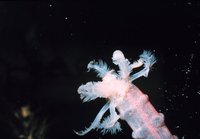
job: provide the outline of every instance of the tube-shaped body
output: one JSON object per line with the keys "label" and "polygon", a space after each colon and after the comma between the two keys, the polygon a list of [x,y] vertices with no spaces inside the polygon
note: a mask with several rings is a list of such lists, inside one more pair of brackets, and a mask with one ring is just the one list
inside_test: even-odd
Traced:
{"label": "tube-shaped body", "polygon": [[117,106],[117,110],[119,111],[121,119],[126,121],[133,131],[132,133],[132,137],[136,139],[177,139],[177,137],[171,134],[167,127],[165,125],[164,120],[164,116],[162,113],[158,113],[152,105],[148,99],[148,96],[144,94],[134,85],[132,85],[124,97],[124,99],[125,100],[121,101],[121,104]]}
{"label": "tube-shaped body", "polygon": [[[105,98],[109,101],[103,106],[90,126],[84,130],[79,132],[74,132],[79,135],[84,135],[94,129],[101,130],[102,134],[106,134],[108,132],[114,134],[122,130],[120,126],[120,122],[117,120],[121,119],[126,121],[133,131],[131,136],[136,139],[177,139],[177,137],[171,134],[164,122],[164,115],[157,112],[148,99],[148,96],[143,93],[132,83],[135,80],[140,77],[147,77],[151,67],[156,61],[155,56],[149,51],[145,51],[140,55],[140,59],[136,61],[131,64],[128,59],[126,59],[121,51],[117,50],[113,54],[112,60],[114,64],[119,66],[119,71],[116,72],[112,69],[111,71],[108,67],[104,62],[100,60],[99,62],[92,61],[87,65],[88,71],[92,69],[96,71],[98,76],[102,78],[102,80],[97,82],[89,82],[83,85],[78,88],[78,93],[80,94],[80,98],[85,102],[91,101],[97,98]],[[132,75],[130,75],[133,69],[141,66],[145,67],[142,70]],[[103,117],[107,110],[109,110],[110,115],[104,118]],[[116,108],[117,109],[119,113],[116,112]]]}

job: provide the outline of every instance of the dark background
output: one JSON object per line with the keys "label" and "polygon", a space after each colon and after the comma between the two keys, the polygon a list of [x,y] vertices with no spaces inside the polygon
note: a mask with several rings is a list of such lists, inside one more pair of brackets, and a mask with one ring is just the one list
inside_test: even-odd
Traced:
{"label": "dark background", "polygon": [[47,131],[47,138],[52,139],[80,138],[81,139],[91,138],[95,139],[118,138],[131,138],[131,130],[125,122],[121,121],[123,132],[113,135],[108,134],[104,136],[95,131],[93,131],[82,137],[76,135],[72,130],[82,130],[92,122],[97,113],[104,104],[105,100],[98,100],[88,103],[82,103],[76,90],[80,85],[92,80],[96,81],[99,80],[94,72],[87,72],[87,64],[94,59],[101,59],[107,62],[110,67],[117,68],[112,63],[111,57],[114,50],[120,49],[131,62],[138,59],[139,54],[144,50],[149,50],[155,53],[158,60],[154,67],[150,73],[148,78],[141,78],[134,82],[142,91],[149,95],[150,100],[157,110],[165,114],[165,121],[171,132],[182,139],[196,139],[200,138],[200,86],[199,82],[200,72],[200,3],[196,1],[190,1],[170,0],[166,1],[144,0],[137,1],[133,0],[130,2],[118,2],[114,1],[106,2],[99,1],[65,2],[0,2],[0,111],[0,138],[14,138],[14,132],[18,127],[14,129],[10,127],[14,113],[23,106],[30,105],[32,112],[38,111],[40,119],[46,119],[50,125]]}

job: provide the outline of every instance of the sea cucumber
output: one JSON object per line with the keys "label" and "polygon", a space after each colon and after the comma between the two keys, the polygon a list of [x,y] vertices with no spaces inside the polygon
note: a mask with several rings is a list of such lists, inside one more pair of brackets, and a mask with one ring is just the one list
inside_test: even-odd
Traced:
{"label": "sea cucumber", "polygon": [[[82,85],[78,88],[78,92],[83,102],[87,102],[93,100],[97,98],[106,98],[108,101],[102,108],[91,125],[83,131],[78,132],[74,132],[79,135],[84,135],[91,131],[92,129],[96,129],[100,130],[102,134],[106,134],[108,132],[114,134],[122,130],[120,126],[119,119],[125,120],[133,131],[131,136],[136,139],[177,139],[177,136],[171,134],[164,122],[164,115],[157,112],[150,102],[147,95],[142,92],[139,88],[135,86],[132,82],[136,79],[143,76],[147,77],[151,67],[156,61],[155,56],[149,51],[144,51],[140,56],[139,60],[131,64],[128,59],[125,58],[123,53],[119,50],[116,50],[113,54],[112,60],[114,64],[119,66],[119,71],[115,72],[113,69],[109,69],[106,63],[101,60],[97,61],[99,62],[92,61],[87,65],[88,71],[92,69],[96,71],[98,77],[102,78],[102,81],[94,82],[89,82],[84,85]],[[140,71],[131,75],[132,70],[143,65],[143,69]],[[110,115],[103,119],[104,114],[109,108]],[[118,114],[116,111],[117,108]]]}

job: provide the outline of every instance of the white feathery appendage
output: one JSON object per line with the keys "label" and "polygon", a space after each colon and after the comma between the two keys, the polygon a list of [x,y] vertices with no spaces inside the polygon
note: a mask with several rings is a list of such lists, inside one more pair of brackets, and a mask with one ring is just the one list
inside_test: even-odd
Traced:
{"label": "white feathery appendage", "polygon": [[153,54],[149,51],[144,50],[142,54],[140,55],[140,59],[143,60],[144,64],[145,67],[149,68],[157,61],[154,55],[155,54]]}
{"label": "white feathery appendage", "polygon": [[92,130],[93,129],[98,128],[99,125],[102,118],[105,113],[109,108],[110,103],[108,101],[101,109],[99,112],[90,126],[90,127],[84,129],[86,130],[78,131],[80,132],[74,131],[77,135],[82,136],[86,134]]}
{"label": "white feathery appendage", "polygon": [[109,109],[110,109],[110,115],[106,117],[103,121],[98,127],[100,130],[101,128],[101,132],[103,135],[109,132],[112,134],[116,134],[116,133],[121,131],[122,130],[120,126],[120,123],[118,121],[120,117],[117,113],[115,109],[115,104],[111,102]]}
{"label": "white feathery appendage", "polygon": [[[104,135],[108,133],[115,134],[116,134],[121,131],[122,131],[120,123],[117,121],[117,123],[116,121],[112,127],[107,127],[107,128],[102,126],[102,128],[100,128],[101,130],[102,135]],[[105,120],[105,122],[106,122],[106,121]]]}
{"label": "white feathery appendage", "polygon": [[149,51],[144,50],[142,54],[140,55],[140,59],[137,61],[141,61],[140,62],[138,65],[142,62],[144,67],[144,69],[134,74],[130,77],[130,81],[132,81],[142,76],[147,77],[150,70],[150,69],[155,62],[157,61],[154,55],[155,54],[153,54]]}
{"label": "white feathery appendage", "polygon": [[136,61],[132,63],[134,64],[131,64],[132,69],[135,68],[137,68],[143,65],[143,60],[140,59]]}
{"label": "white feathery appendage", "polygon": [[142,76],[147,77],[149,72],[149,71],[152,66],[156,61],[156,59],[154,55],[155,54],[153,54],[149,51],[144,50],[142,54],[140,55],[140,59],[142,59],[144,64],[145,70],[144,75]]}
{"label": "white feathery appendage", "polygon": [[131,73],[132,69],[132,68],[128,59],[125,59],[124,54],[119,50],[115,50],[117,51],[114,51],[112,59],[114,64],[119,66],[119,70],[120,69],[118,72],[121,79],[126,79],[128,78],[130,73]]}
{"label": "white feathery appendage", "polygon": [[97,62],[94,61],[94,60],[90,62],[87,67],[89,72],[92,68],[93,70],[94,68],[95,72],[97,72],[97,76],[103,78],[110,70],[107,65],[106,63],[101,60],[100,60]]}
{"label": "white feathery appendage", "polygon": [[96,99],[98,97],[99,97],[96,90],[94,89],[96,88],[95,85],[97,83],[93,82],[88,82],[87,84],[83,85],[81,85],[78,89],[78,93],[80,94],[80,98],[84,101],[82,102],[86,102]]}

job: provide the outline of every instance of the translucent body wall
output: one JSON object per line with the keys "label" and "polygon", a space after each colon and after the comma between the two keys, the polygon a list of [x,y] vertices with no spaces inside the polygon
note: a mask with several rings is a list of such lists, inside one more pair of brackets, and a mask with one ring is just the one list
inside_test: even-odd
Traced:
{"label": "translucent body wall", "polygon": [[[82,85],[78,88],[78,92],[83,102],[94,100],[97,98],[106,98],[108,101],[102,108],[90,126],[84,130],[79,132],[74,132],[80,135],[84,135],[93,129],[99,129],[103,135],[109,132],[114,134],[122,130],[118,121],[120,119],[125,120],[128,124],[132,130],[132,137],[136,139],[177,139],[177,137],[171,134],[164,122],[164,115],[157,112],[148,99],[148,96],[143,93],[131,82],[142,76],[147,77],[151,66],[157,61],[152,53],[148,51],[144,51],[140,56],[139,60],[131,64],[128,59],[126,59],[121,51],[117,50],[113,53],[112,59],[114,64],[119,66],[119,71],[117,72],[108,68],[108,66],[104,62],[100,60],[99,62],[92,61],[87,65],[88,70],[94,69],[102,79],[102,81],[94,82],[89,82],[84,85]],[[142,70],[132,75],[130,75],[133,69],[141,66],[145,67]],[[103,119],[104,113],[109,109],[110,115]],[[115,111],[118,110],[119,114]]]}

